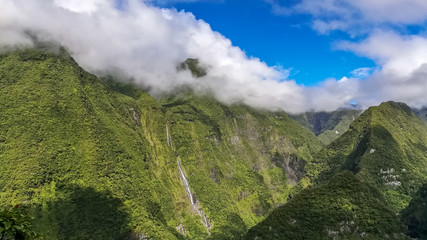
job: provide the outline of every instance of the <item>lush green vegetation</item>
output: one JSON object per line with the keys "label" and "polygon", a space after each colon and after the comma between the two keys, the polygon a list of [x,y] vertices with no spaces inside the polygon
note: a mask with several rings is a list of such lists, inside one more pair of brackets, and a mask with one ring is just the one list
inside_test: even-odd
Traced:
{"label": "lush green vegetation", "polygon": [[32,223],[32,219],[28,210],[24,208],[17,205],[13,207],[8,207],[0,206],[0,240],[10,240],[14,239],[18,240],[31,239],[35,239],[39,238],[34,230]]}
{"label": "lush green vegetation", "polygon": [[386,206],[385,201],[378,190],[364,183],[355,177],[351,172],[345,171],[332,178],[327,184],[314,188],[307,189],[303,191],[285,205],[278,208],[267,218],[249,231],[245,239],[362,239],[406,239],[407,237],[403,234],[404,228],[392,210]]}
{"label": "lush green vegetation", "polygon": [[[305,118],[307,129],[283,112],[270,112],[239,105],[225,105],[208,96],[200,96],[187,90],[172,96],[154,98],[132,85],[119,82],[110,77],[101,80],[85,71],[63,50],[45,50],[38,48],[0,54],[0,189],[0,204],[5,205],[25,205],[25,214],[17,213],[12,209],[2,211],[0,230],[5,232],[5,221],[9,225],[6,239],[27,234],[27,238],[36,236],[45,239],[241,239],[250,228],[248,238],[276,239],[281,238],[296,239],[355,238],[379,239],[387,237],[404,238],[404,222],[410,236],[425,237],[425,193],[421,186],[427,182],[427,128],[405,104],[390,102],[368,109],[353,122],[356,111],[344,111]],[[187,179],[196,204],[191,205],[178,168],[178,160]],[[198,61],[189,58],[181,67],[197,74]],[[205,228],[199,209],[206,216],[211,228]],[[402,210],[402,220],[396,215]],[[19,234],[20,229],[30,229]]]}
{"label": "lush green vegetation", "polygon": [[311,160],[311,153],[317,151],[321,146],[313,134],[301,127],[295,122],[289,119],[285,113],[275,113],[261,112],[242,106],[227,106],[217,103],[212,99],[205,97],[198,97],[190,93],[186,93],[162,100],[169,122],[173,148],[177,153],[186,170],[190,184],[208,216],[220,228],[212,230],[212,238],[217,239],[237,238],[244,233],[246,227],[251,226],[263,219],[265,215],[269,213],[273,207],[285,203],[291,190],[291,185],[296,185],[304,175],[304,163]]}
{"label": "lush green vegetation", "polygon": [[[290,193],[294,194],[307,184],[303,167],[322,146],[313,134],[283,113],[264,112],[239,105],[225,106],[212,98],[197,96],[188,92],[171,97],[165,97],[158,102],[146,93],[130,85],[120,83],[108,78],[102,81],[80,68],[64,50],[53,52],[36,48],[0,54],[0,181],[0,202],[13,205],[25,203],[31,211],[36,231],[45,239],[113,239],[149,237],[155,239],[223,239],[240,238],[246,230],[262,220],[277,206],[284,204]],[[181,163],[199,207],[206,215],[212,227],[208,232],[199,216],[191,206],[177,167],[177,157]],[[166,125],[171,137],[171,146],[167,145]]]}
{"label": "lush green vegetation", "polygon": [[345,170],[350,170],[362,179],[378,188],[390,204],[398,211],[406,207],[414,193],[427,181],[427,129],[420,119],[404,103],[386,102],[377,107],[372,107],[367,110],[355,121],[351,125],[349,131],[316,154],[314,163],[307,167],[311,169],[310,175],[315,179],[318,173],[322,172],[319,176],[319,181],[327,180],[336,173]]}
{"label": "lush green vegetation", "polygon": [[427,239],[427,184],[424,184],[415,196],[411,201],[409,205],[406,209],[402,211],[402,217],[403,221],[407,226],[407,233],[410,237],[414,238],[423,239]]}

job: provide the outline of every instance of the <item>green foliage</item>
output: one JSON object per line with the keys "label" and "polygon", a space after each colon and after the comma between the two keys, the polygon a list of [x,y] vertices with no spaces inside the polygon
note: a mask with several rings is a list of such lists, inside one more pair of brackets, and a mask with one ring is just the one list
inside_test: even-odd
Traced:
{"label": "green foliage", "polygon": [[406,239],[404,228],[398,213],[403,209],[402,220],[407,226],[407,234],[411,237],[425,238],[426,234],[425,197],[425,187],[419,187],[426,182],[427,170],[427,129],[406,104],[391,102],[386,102],[377,107],[372,107],[367,110],[351,124],[347,132],[315,154],[312,161],[308,162],[305,166],[308,175],[315,183],[315,187],[304,190],[285,205],[274,210],[272,214],[263,221],[250,229],[245,239],[357,239],[361,238],[374,239],[385,239],[389,238]]}
{"label": "green foliage", "polygon": [[[288,180],[291,174],[295,175],[295,183],[304,175],[303,162],[311,160],[311,155],[320,148],[321,144],[316,140],[314,135],[287,117],[286,113],[273,113],[256,110],[240,105],[228,106],[220,104],[211,98],[198,96],[188,92],[172,97],[165,98],[161,101],[166,112],[173,146],[184,168],[195,196],[214,225],[211,234],[212,239],[230,239],[243,234],[246,228],[252,226],[261,220],[276,206],[285,203],[293,183]],[[303,167],[296,167],[290,163],[300,162]],[[231,216],[236,219],[231,223]]]}
{"label": "green foliage", "polygon": [[304,190],[285,205],[274,210],[269,217],[254,227],[250,229],[244,239],[356,239],[386,239],[393,236],[394,239],[407,239],[403,233],[403,226],[396,217],[394,212],[386,205],[380,193],[374,188],[356,178],[351,172],[347,171],[334,176],[327,184]]}
{"label": "green foliage", "polygon": [[[124,205],[120,199],[114,198],[110,192],[106,191],[99,192],[92,188],[83,188],[77,185],[63,186],[67,189],[61,189],[64,193],[63,197],[36,207],[33,211],[36,218],[40,220],[35,223],[37,227],[47,233],[51,233],[47,237],[52,237],[62,239],[122,239],[130,233],[129,224],[130,220]],[[57,231],[56,236],[51,235],[52,231]]]}
{"label": "green foliage", "polygon": [[188,58],[186,60],[179,65],[178,70],[190,70],[191,74],[195,77],[199,78],[204,76],[207,75],[207,70],[205,67],[201,66],[199,61],[198,59]]}
{"label": "green foliage", "polygon": [[[343,134],[348,130],[351,123],[359,116],[361,112],[356,110],[342,110],[344,111],[333,112],[336,113],[340,113],[332,116],[339,116],[339,121],[335,126],[333,125],[329,125],[330,127],[334,126],[333,130],[327,128],[318,135],[319,140],[326,145],[327,145],[337,138]],[[337,119],[335,118],[330,118],[333,119]]]}
{"label": "green foliage", "polygon": [[36,233],[32,224],[32,219],[28,210],[23,207],[18,206],[12,207],[4,207],[0,206],[0,240],[10,240],[14,239],[19,240],[27,240],[36,239],[39,237]]}
{"label": "green foliage", "polygon": [[356,174],[362,179],[380,189],[387,200],[397,212],[407,206],[411,197],[426,179],[427,173],[427,129],[411,110],[408,106],[400,103],[388,102],[376,107],[371,107],[350,125],[350,129],[342,136],[316,154],[315,159],[307,168],[310,176],[320,182],[326,181],[335,174],[343,170],[349,170]]}
{"label": "green foliage", "polygon": [[427,184],[424,184],[415,196],[411,201],[408,207],[402,211],[402,218],[403,222],[407,225],[407,233],[410,237],[420,239],[427,239]]}
{"label": "green foliage", "polygon": [[[76,214],[81,206],[79,201],[87,204],[91,198],[90,193],[94,192],[94,197],[101,202],[106,198],[96,197],[96,193],[111,192],[113,199],[119,199],[124,205],[119,212],[131,216],[118,225],[108,220],[113,218],[105,211],[99,211],[99,216],[87,216],[88,221],[76,221],[76,224],[87,223],[92,217],[106,221],[93,221],[91,226],[96,229],[116,229],[110,225],[114,224],[122,229],[115,234],[124,234],[125,225],[135,232],[162,239],[176,239],[179,234],[167,224],[177,219],[173,193],[174,189],[167,186],[179,186],[179,180],[170,178],[158,180],[157,175],[175,172],[173,167],[165,168],[165,173],[158,172],[152,167],[158,164],[164,165],[164,159],[173,155],[160,144],[156,149],[151,148],[150,140],[154,141],[146,128],[146,119],[155,120],[160,119],[163,115],[153,99],[144,93],[133,95],[136,99],[112,91],[94,76],[84,71],[67,54],[63,55],[32,49],[0,55],[0,62],[0,112],[0,201],[13,204],[28,202],[40,207],[42,214],[35,211],[37,222],[46,224],[37,224],[37,228],[49,239],[57,239],[69,232],[81,239],[95,239],[84,228],[62,223],[73,222],[80,217]],[[83,189],[93,189],[82,193],[90,195],[85,197],[79,194],[75,203],[67,201],[78,193],[74,192],[77,187]],[[155,150],[163,152],[161,156],[155,157]],[[106,201],[110,204],[116,204],[114,200]],[[99,210],[98,205],[88,205]],[[106,239],[101,233],[100,239]],[[56,218],[62,215],[65,219]],[[146,111],[149,115],[142,116]]]}

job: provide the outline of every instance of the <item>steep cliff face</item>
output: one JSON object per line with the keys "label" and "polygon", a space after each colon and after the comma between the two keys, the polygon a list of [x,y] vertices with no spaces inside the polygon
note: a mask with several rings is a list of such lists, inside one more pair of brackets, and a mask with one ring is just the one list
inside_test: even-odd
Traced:
{"label": "steep cliff face", "polygon": [[82,69],[63,51],[52,53],[38,48],[0,54],[0,181],[0,202],[6,204],[24,204],[32,209],[38,231],[47,239],[150,239],[223,239],[238,238],[250,227],[262,220],[274,207],[286,203],[289,194],[309,181],[305,176],[305,165],[313,160],[311,156],[323,146],[313,134],[283,113],[266,112],[238,105],[226,106],[210,98],[187,93],[163,99],[159,102],[147,94],[131,86],[108,80],[102,81]]}
{"label": "steep cliff face", "polygon": [[[296,185],[304,176],[304,166],[307,161],[311,161],[311,154],[318,150],[321,146],[314,135],[289,119],[285,113],[273,113],[258,111],[242,106],[226,106],[218,103],[212,99],[203,97],[196,97],[190,93],[161,101],[165,110],[168,127],[171,137],[171,145],[187,174],[188,179],[195,196],[207,215],[213,222],[212,235],[217,234],[215,238],[228,238],[224,234],[230,226],[229,218],[236,225],[236,229],[243,229],[247,226],[251,226],[260,221],[274,207],[286,202],[292,186]],[[232,237],[236,237],[240,234],[239,230]],[[216,230],[214,225],[223,227]]]}

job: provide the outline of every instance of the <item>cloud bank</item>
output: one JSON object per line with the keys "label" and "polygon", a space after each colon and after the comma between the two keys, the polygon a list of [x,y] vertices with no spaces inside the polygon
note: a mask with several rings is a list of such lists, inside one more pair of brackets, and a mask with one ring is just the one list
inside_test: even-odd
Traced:
{"label": "cloud bank", "polygon": [[[329,79],[314,87],[304,87],[289,79],[289,71],[280,67],[270,67],[259,59],[248,56],[239,48],[232,45],[231,41],[212,29],[206,22],[197,19],[191,13],[155,7],[148,1],[128,0],[118,8],[113,0],[0,0],[3,11],[0,15],[0,46],[31,46],[32,42],[26,33],[29,31],[39,39],[58,42],[67,49],[80,65],[94,73],[101,74],[119,74],[134,80],[136,84],[148,89],[154,95],[171,93],[183,87],[189,87],[199,93],[212,95],[224,103],[243,103],[256,107],[271,109],[282,109],[291,113],[313,110],[330,111],[345,106],[352,100],[357,99],[361,105],[377,104],[381,101],[390,99],[404,101],[415,106],[426,105],[427,99],[422,94],[427,88],[423,79],[427,69],[424,65],[426,54],[418,52],[418,46],[425,46],[427,41],[420,37],[411,37],[403,38],[390,32],[379,32],[364,41],[356,43],[347,42],[340,44],[339,49],[351,51],[374,59],[383,67],[377,70],[359,69],[352,72],[349,78],[345,77],[339,80]],[[177,71],[176,66],[187,58],[198,58],[201,64],[208,68],[208,74],[201,78],[195,78],[187,71]],[[393,40],[383,44],[384,38]],[[402,73],[401,67],[407,71]],[[372,72],[372,76],[365,77]]]}
{"label": "cloud bank", "polygon": [[[213,31],[207,23],[194,17],[191,13],[179,12],[173,9],[161,9],[137,0],[129,0],[118,11],[113,1],[103,0],[70,1],[66,0],[0,0],[0,4],[4,10],[0,15],[0,45],[30,45],[31,41],[25,33],[29,30],[40,39],[58,42],[66,48],[81,66],[95,73],[119,72],[129,78],[133,78],[138,85],[149,88],[152,94],[169,93],[186,85],[199,92],[212,94],[221,101],[228,103],[241,102],[256,107],[282,109],[292,112],[296,112],[308,110],[303,88],[297,85],[295,81],[287,80],[288,72],[274,67],[270,67],[256,58],[249,57],[240,49],[232,45],[231,41],[220,34]],[[188,71],[177,72],[176,66],[188,57],[198,58],[202,65],[207,66],[209,72],[206,77],[194,79]]]}

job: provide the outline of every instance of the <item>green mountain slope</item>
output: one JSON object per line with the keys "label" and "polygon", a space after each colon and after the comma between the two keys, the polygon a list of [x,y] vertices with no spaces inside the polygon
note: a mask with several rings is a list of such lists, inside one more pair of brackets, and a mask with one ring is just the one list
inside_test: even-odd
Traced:
{"label": "green mountain slope", "polygon": [[361,114],[361,110],[339,110],[331,112],[307,112],[302,114],[294,115],[289,116],[295,120],[305,127],[310,130],[317,135],[319,139],[323,144],[327,145],[331,142],[336,139],[347,131],[351,123]]}
{"label": "green mountain slope", "polygon": [[[59,55],[30,50],[1,55],[0,62],[1,93],[0,140],[0,202],[14,204],[30,204],[34,206],[40,232],[48,239],[66,238],[71,239],[117,239],[128,235],[131,231],[144,232],[148,228],[163,238],[174,238],[174,234],[166,224],[166,216],[158,209],[172,207],[173,191],[166,186],[174,184],[179,187],[179,181],[160,182],[156,178],[148,141],[133,114],[145,108],[143,103],[151,99],[147,96],[141,96],[141,101],[136,101],[126,96],[109,91],[96,77],[84,71],[65,53]],[[168,156],[168,151],[164,150],[164,155]],[[163,202],[160,206],[161,199],[168,199]]]}
{"label": "green mountain slope", "polygon": [[420,119],[414,114],[408,106],[402,103],[386,102],[377,107],[372,107],[367,110],[355,121],[351,125],[349,131],[316,154],[315,160],[309,168],[313,169],[312,176],[321,171],[320,180],[328,179],[334,174],[343,170],[349,170],[356,174],[359,178],[377,187],[384,195],[387,200],[394,206],[396,210],[400,210],[407,206],[411,197],[427,179],[427,129]]}
{"label": "green mountain slope", "polygon": [[288,117],[285,113],[273,113],[256,110],[243,106],[226,106],[210,98],[184,94],[163,99],[160,103],[147,94],[131,86],[108,80],[102,81],[82,69],[63,51],[56,53],[32,49],[0,54],[0,166],[0,203],[6,205],[22,204],[28,206],[34,215],[37,231],[46,239],[226,239],[239,238],[246,230],[262,220],[274,207],[286,203],[289,193],[297,191],[309,181],[305,176],[305,165],[313,160],[312,155],[323,146],[313,134]]}
{"label": "green mountain slope", "polygon": [[406,239],[403,225],[398,220],[394,212],[384,204],[384,200],[378,191],[356,178],[351,172],[345,171],[332,178],[329,183],[318,187],[304,190],[287,204],[276,209],[263,221],[251,229],[244,239],[308,239],[312,240],[321,239]]}

